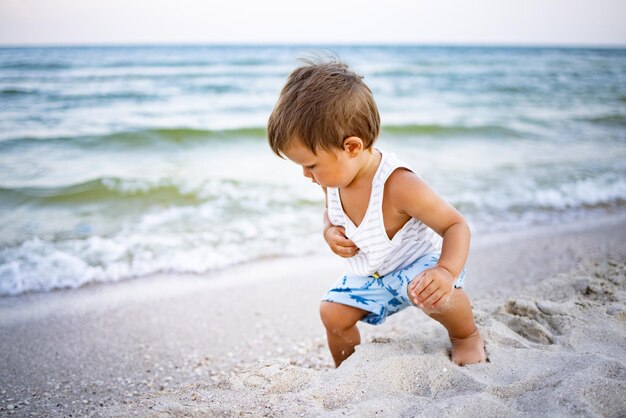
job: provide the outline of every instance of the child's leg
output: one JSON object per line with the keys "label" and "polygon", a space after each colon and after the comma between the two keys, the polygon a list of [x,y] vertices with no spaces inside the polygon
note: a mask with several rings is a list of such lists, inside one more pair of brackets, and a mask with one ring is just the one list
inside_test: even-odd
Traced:
{"label": "child's leg", "polygon": [[336,368],[354,352],[356,345],[360,344],[360,334],[356,324],[364,316],[370,312],[355,307],[327,301],[322,301],[320,305],[320,315],[323,323],[326,329],[328,343]]}
{"label": "child's leg", "polygon": [[425,313],[442,324],[447,329],[452,345],[452,353],[451,358],[456,364],[461,365],[477,363],[486,361],[486,356],[484,348],[484,342],[475,324],[470,302],[467,294],[460,288],[454,290],[445,305],[439,308],[435,308],[431,309],[423,308]]}

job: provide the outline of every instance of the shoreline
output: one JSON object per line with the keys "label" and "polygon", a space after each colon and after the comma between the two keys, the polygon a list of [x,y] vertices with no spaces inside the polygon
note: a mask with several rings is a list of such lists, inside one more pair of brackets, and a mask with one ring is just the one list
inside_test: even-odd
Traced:
{"label": "shoreline", "polygon": [[[56,288],[46,291],[29,291],[15,295],[0,295],[0,307],[11,305],[11,303],[4,304],[3,300],[20,299],[34,299],[47,298],[43,295],[72,293],[76,291],[89,292],[84,289],[114,286],[123,286],[128,282],[153,281],[161,283],[169,281],[173,278],[180,279],[193,283],[198,281],[201,286],[210,277],[210,281],[221,278],[225,273],[232,270],[253,269],[274,269],[281,263],[291,260],[299,260],[316,259],[332,263],[331,259],[337,257],[329,252],[290,256],[286,255],[261,258],[202,273],[158,273],[142,276],[122,279],[118,281],[103,281],[89,282],[77,287],[70,287]],[[472,236],[472,245],[468,262],[470,264],[472,251],[497,246],[498,243],[504,243],[555,234],[569,234],[626,222],[626,210],[619,210],[613,213],[606,213],[597,219],[589,218],[575,219],[566,222],[534,225],[528,226],[521,230],[496,230]],[[176,292],[180,290],[172,287],[171,291]]]}
{"label": "shoreline", "polygon": [[[574,232],[617,222],[621,219],[626,223],[626,207],[621,208],[605,208],[605,211],[568,218],[559,223],[555,221],[518,226],[510,225],[505,226],[501,225],[494,229],[483,229],[479,227],[472,228],[472,250],[492,245],[496,242],[507,242],[513,239],[522,239],[528,236],[541,236],[545,234]],[[243,261],[226,267],[217,267],[201,273],[169,271],[149,273],[139,276],[124,277],[120,279],[102,279],[84,282],[76,287],[67,285],[46,290],[38,289],[27,290],[17,294],[7,293],[0,293],[0,305],[3,299],[35,297],[39,294],[50,294],[70,292],[95,286],[114,286],[127,281],[160,279],[166,277],[177,277],[202,278],[203,281],[212,276],[218,277],[222,272],[234,269],[259,267],[264,268],[272,263],[291,259],[322,258],[329,255],[335,257],[327,249],[320,247],[326,244],[320,239],[318,250],[302,254],[294,255],[287,254],[266,256]]]}
{"label": "shoreline", "polygon": [[[264,260],[205,275],[159,275],[112,283],[90,285],[75,289],[0,298],[0,349],[3,354],[1,368],[0,414],[65,416],[69,414],[100,415],[130,413],[139,402],[153,401],[159,393],[172,393],[185,385],[231,383],[242,373],[249,373],[251,365],[267,362],[323,373],[332,372],[330,355],[326,350],[324,330],[317,313],[318,299],[343,268],[343,261],[332,254]],[[531,291],[547,278],[570,273],[584,265],[626,259],[626,216],[620,215],[570,225],[550,226],[496,236],[475,237],[468,265],[468,292],[478,306],[491,299],[502,301],[515,293]],[[418,312],[406,310],[388,319],[381,327],[361,326],[363,346],[372,339],[398,339],[407,332]],[[430,330],[438,354],[445,346],[445,334]]]}

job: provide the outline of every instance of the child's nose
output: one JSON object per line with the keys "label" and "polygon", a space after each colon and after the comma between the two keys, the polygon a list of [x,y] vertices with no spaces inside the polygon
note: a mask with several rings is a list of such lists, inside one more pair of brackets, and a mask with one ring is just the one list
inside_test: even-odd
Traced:
{"label": "child's nose", "polygon": [[303,175],[308,178],[312,178],[312,176],[311,172],[309,168],[303,167]]}

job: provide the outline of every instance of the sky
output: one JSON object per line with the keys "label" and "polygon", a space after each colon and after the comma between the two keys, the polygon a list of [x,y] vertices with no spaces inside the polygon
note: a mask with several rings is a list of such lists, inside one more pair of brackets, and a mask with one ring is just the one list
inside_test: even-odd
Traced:
{"label": "sky", "polygon": [[318,0],[305,2],[273,0],[240,1],[231,0],[0,0],[0,45],[41,45],[211,43],[294,44],[473,44],[605,46],[626,46],[626,0],[369,0]]}

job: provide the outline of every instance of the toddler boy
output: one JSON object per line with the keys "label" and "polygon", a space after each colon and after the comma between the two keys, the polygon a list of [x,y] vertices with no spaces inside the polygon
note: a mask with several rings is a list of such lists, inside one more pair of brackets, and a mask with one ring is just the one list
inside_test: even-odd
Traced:
{"label": "toddler boy", "polygon": [[337,367],[354,352],[354,347],[361,342],[356,322],[361,321],[380,325],[388,316],[414,304],[446,328],[452,344],[451,359],[460,365],[486,361],[484,342],[474,322],[470,301],[462,288],[465,276],[464,267],[469,252],[470,230],[463,216],[434,192],[419,176],[392,154],[373,148],[380,130],[380,118],[372,93],[359,75],[340,62],[303,60],[305,65],[295,69],[289,76],[268,122],[268,138],[271,148],[278,156],[287,158],[302,167],[304,176],[321,186],[326,196],[323,235],[332,251],[347,260],[348,271],[340,277],[324,296],[320,306],[320,315],[326,330],[330,351]]}

